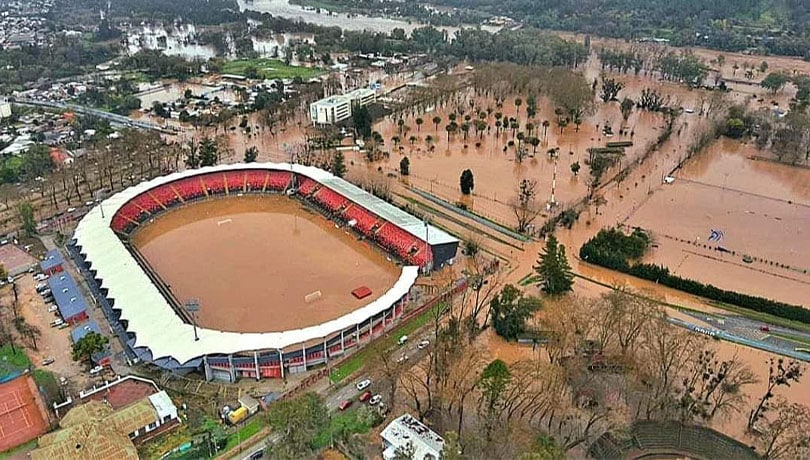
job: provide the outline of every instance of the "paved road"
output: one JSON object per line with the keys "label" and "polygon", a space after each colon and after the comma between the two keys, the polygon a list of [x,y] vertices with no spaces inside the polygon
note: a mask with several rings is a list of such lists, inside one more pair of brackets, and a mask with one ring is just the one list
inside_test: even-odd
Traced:
{"label": "paved road", "polygon": [[[360,393],[356,388],[356,382],[368,378],[372,378],[372,384],[369,389],[374,394],[382,394],[382,388],[383,384],[382,379],[375,376],[369,375],[369,377],[362,376],[355,381],[348,382],[337,388],[330,385],[325,386],[319,393],[326,393],[325,404],[330,412],[334,412],[338,410],[338,405],[345,400],[353,400],[355,405],[360,403],[356,400]],[[411,338],[407,344],[390,351],[397,360],[404,355],[408,357],[406,363],[414,364],[423,357],[425,350],[419,350],[418,345],[419,341],[429,338],[430,334],[425,334],[417,338]],[[241,453],[231,457],[232,460],[251,460],[252,456],[256,455],[264,450],[268,443],[276,442],[280,436],[274,433],[267,437],[253,444],[242,449]]]}

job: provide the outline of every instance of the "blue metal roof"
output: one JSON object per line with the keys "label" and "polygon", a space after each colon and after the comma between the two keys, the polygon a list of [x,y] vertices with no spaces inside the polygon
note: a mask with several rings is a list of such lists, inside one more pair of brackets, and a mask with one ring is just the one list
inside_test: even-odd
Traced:
{"label": "blue metal roof", "polygon": [[79,290],[77,285],[69,274],[65,272],[61,272],[49,278],[48,283],[53,295],[58,308],[59,312],[63,319],[68,319],[87,310],[87,304],[85,298]]}
{"label": "blue metal roof", "polygon": [[94,332],[101,335],[101,331],[97,323],[93,319],[83,323],[71,331],[71,338],[74,343],[81,339],[90,332]]}
{"label": "blue metal roof", "polygon": [[46,253],[45,259],[40,262],[40,266],[43,271],[49,270],[54,267],[61,265],[64,261],[62,256],[60,252],[56,249],[52,249]]}

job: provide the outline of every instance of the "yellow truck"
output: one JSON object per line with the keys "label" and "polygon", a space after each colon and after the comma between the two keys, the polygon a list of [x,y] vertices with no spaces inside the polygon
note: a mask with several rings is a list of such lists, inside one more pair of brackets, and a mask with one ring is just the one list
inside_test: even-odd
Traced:
{"label": "yellow truck", "polygon": [[246,418],[248,414],[248,409],[244,407],[239,408],[234,410],[229,413],[227,417],[230,424],[235,425]]}

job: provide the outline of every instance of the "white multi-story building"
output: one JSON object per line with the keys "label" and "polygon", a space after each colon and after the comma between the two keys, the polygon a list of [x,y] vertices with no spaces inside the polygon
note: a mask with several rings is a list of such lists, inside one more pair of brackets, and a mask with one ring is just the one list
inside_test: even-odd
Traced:
{"label": "white multi-story building", "polygon": [[439,460],[444,446],[443,438],[419,421],[408,414],[404,414],[391,422],[380,434],[383,440],[383,459],[390,460],[396,458],[398,451],[407,451],[412,453],[411,458],[415,460]]}
{"label": "white multi-story building", "polygon": [[351,117],[353,107],[368,105],[376,100],[376,92],[367,88],[361,88],[342,95],[332,96],[325,98],[315,102],[310,105],[310,117],[313,124],[320,125],[335,124]]}

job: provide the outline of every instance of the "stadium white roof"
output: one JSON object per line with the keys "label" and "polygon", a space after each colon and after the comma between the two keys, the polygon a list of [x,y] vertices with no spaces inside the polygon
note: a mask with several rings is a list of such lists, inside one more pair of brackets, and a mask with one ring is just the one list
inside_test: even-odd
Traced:
{"label": "stadium white roof", "polygon": [[[114,308],[121,310],[121,319],[128,322],[127,330],[135,334],[135,347],[148,347],[154,359],[172,357],[181,364],[205,355],[234,353],[257,350],[280,349],[314,340],[322,340],[362,322],[390,307],[409,291],[418,276],[418,267],[406,265],[392,288],[367,305],[338,318],[315,326],[281,332],[263,333],[240,333],[197,328],[199,341],[194,340],[193,326],[183,322],[111,228],[111,220],[120,207],[136,196],[154,187],[186,177],[211,172],[239,169],[253,169],[292,170],[331,187],[356,194],[348,197],[357,201],[382,217],[424,230],[422,222],[412,216],[409,222],[407,214],[380,200],[375,198],[342,180],[320,169],[296,165],[273,163],[254,163],[216,166],[180,172],[143,182],[113,195],[91,210],[78,224],[74,236],[82,252],[95,270],[103,288],[108,290],[108,297],[114,299]],[[436,231],[435,241],[431,232],[429,243],[437,245],[441,238],[456,240],[440,230],[429,227],[430,232]]]}

